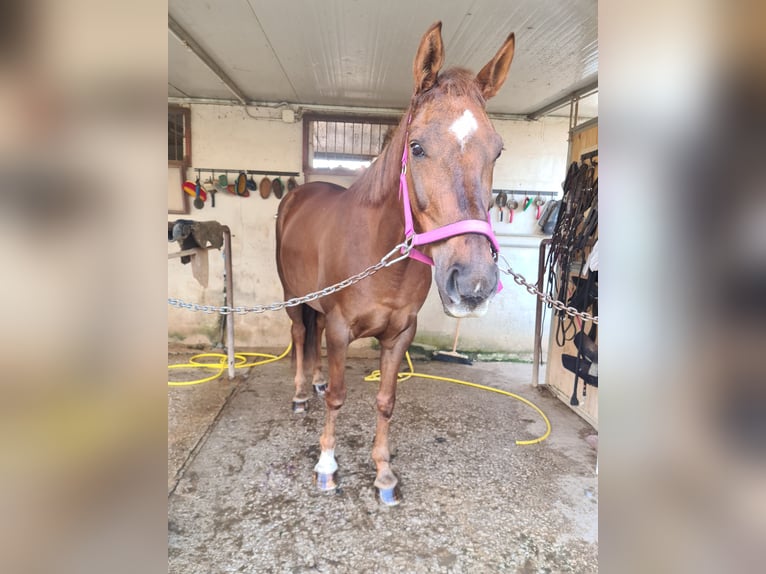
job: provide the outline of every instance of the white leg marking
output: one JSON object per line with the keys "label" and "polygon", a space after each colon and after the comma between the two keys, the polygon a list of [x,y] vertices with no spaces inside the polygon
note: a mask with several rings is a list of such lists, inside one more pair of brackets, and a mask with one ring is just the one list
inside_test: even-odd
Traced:
{"label": "white leg marking", "polygon": [[469,110],[465,110],[463,114],[456,120],[452,124],[449,129],[453,133],[460,144],[462,150],[464,149],[465,143],[478,128],[477,122],[473,114]]}
{"label": "white leg marking", "polygon": [[332,474],[337,470],[338,466],[334,456],[334,450],[330,449],[321,453],[319,461],[314,467],[314,471],[321,474]]}

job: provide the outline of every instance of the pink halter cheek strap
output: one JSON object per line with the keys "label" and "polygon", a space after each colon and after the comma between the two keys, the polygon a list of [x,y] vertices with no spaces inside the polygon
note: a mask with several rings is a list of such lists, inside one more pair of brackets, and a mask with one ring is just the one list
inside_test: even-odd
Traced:
{"label": "pink halter cheek strap", "polygon": [[[414,228],[406,173],[407,169],[407,143],[405,137],[405,142],[402,159],[402,168],[400,176],[400,198],[403,203],[403,207],[405,223],[405,239],[412,239],[412,245],[416,246],[428,244],[458,235],[469,233],[482,234],[488,238],[495,253],[499,252],[500,248],[491,226],[488,212],[486,221],[470,219],[456,222],[419,234],[415,232]],[[410,257],[427,264],[433,265],[433,260],[421,252],[413,248],[410,252]]]}

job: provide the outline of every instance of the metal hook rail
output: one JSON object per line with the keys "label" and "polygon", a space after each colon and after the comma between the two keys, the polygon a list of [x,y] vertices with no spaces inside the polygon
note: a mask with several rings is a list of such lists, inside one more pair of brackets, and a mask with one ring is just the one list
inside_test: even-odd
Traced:
{"label": "metal hook rail", "polygon": [[563,192],[549,191],[523,190],[498,189],[493,189],[491,194],[498,194],[503,192],[509,195],[513,194],[518,195],[555,197],[559,196]]}
{"label": "metal hook rail", "polygon": [[267,171],[261,170],[227,169],[203,168],[192,168],[192,170],[198,173],[204,172],[207,173],[213,173],[224,174],[237,173],[235,174],[244,173],[250,175],[261,175],[284,176],[291,176],[295,177],[301,174],[298,172],[277,171],[271,170]]}

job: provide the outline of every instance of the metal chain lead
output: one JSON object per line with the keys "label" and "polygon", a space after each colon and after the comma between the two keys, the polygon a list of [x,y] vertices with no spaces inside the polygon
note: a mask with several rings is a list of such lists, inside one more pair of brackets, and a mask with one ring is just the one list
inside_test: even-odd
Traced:
{"label": "metal chain lead", "polygon": [[[361,272],[337,283],[320,290],[301,297],[294,298],[284,301],[250,307],[244,306],[237,306],[233,307],[225,306],[201,305],[174,298],[168,298],[168,304],[178,308],[204,312],[209,314],[216,313],[225,315],[235,313],[241,314],[254,313],[258,314],[268,311],[277,311],[287,307],[297,306],[326,296],[353,285],[374,274],[381,269],[392,265],[408,257],[412,247],[412,237],[406,241],[397,245],[377,263],[370,266]],[[497,262],[499,270],[512,276],[515,283],[524,287],[530,294],[535,295],[556,309],[564,312],[569,315],[578,317],[585,321],[591,321],[598,325],[598,317],[578,310],[561,302],[538,290],[536,286],[532,285],[521,275],[513,271],[505,258],[500,256],[507,268],[503,269]],[[401,253],[396,258],[391,259],[397,252]]]}
{"label": "metal chain lead", "polygon": [[564,302],[554,299],[547,294],[540,291],[536,286],[529,283],[522,275],[515,272],[510,266],[504,257],[499,256],[505,264],[508,269],[503,269],[498,262],[498,269],[503,272],[512,276],[515,283],[521,286],[525,287],[526,291],[536,296],[556,309],[564,312],[569,315],[578,317],[585,321],[591,321],[597,325],[599,321],[598,316],[594,316],[570,306],[567,306]]}
{"label": "metal chain lead", "polygon": [[[320,290],[301,297],[292,298],[288,300],[269,304],[250,307],[240,306],[231,307],[227,306],[200,305],[195,303],[189,303],[173,298],[168,298],[168,304],[183,309],[195,311],[201,311],[209,314],[216,313],[225,315],[235,313],[241,314],[254,313],[258,314],[268,311],[277,311],[287,307],[292,307],[306,303],[334,293],[357,283],[384,268],[392,265],[408,257],[412,248],[412,238],[396,246],[390,251],[377,263],[370,266],[361,272],[337,283]],[[398,256],[391,260],[398,252]]]}

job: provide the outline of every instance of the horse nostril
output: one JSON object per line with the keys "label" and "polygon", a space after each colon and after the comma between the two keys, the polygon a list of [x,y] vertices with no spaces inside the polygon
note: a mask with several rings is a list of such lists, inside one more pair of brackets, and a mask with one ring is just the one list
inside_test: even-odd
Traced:
{"label": "horse nostril", "polygon": [[453,303],[459,303],[461,299],[461,295],[459,291],[458,284],[458,280],[459,272],[457,266],[453,266],[448,273],[446,284],[446,288],[447,294]]}
{"label": "horse nostril", "polygon": [[493,274],[482,275],[477,273],[472,273],[465,267],[456,263],[449,268],[446,275],[445,288],[445,293],[453,304],[463,304],[469,306],[476,306],[482,303],[493,294],[497,284],[497,271]]}

